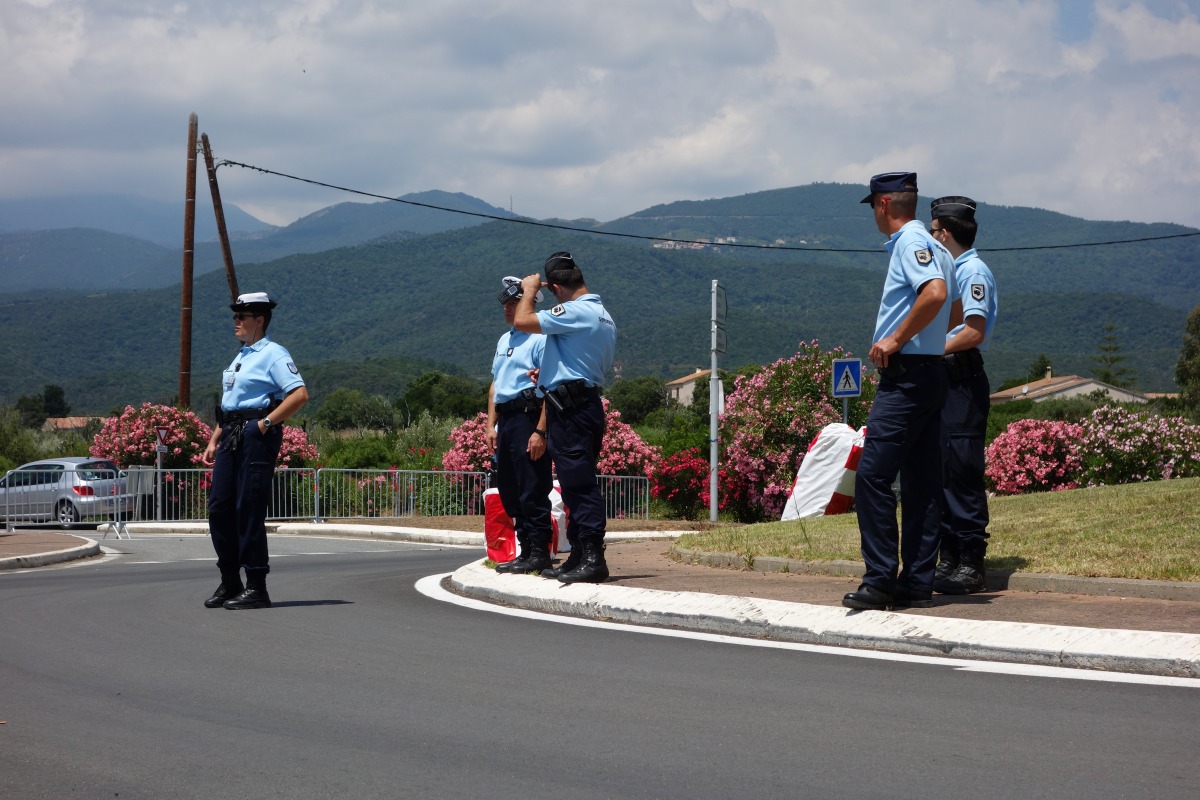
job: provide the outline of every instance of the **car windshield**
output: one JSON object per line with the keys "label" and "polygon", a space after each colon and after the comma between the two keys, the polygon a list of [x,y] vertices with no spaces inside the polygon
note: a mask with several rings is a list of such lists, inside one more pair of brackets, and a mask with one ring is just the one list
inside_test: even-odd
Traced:
{"label": "car windshield", "polygon": [[118,468],[116,464],[109,460],[99,460],[79,464],[76,468],[77,475],[81,480],[92,481],[110,479],[116,478],[118,472]]}

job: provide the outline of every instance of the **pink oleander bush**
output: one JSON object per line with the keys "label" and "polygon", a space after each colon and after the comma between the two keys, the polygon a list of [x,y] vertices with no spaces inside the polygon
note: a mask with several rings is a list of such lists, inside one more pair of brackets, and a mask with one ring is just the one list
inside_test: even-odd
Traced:
{"label": "pink oleander bush", "polygon": [[1156,416],[1146,412],[1133,412],[1122,407],[1102,406],[1081,422],[1084,432],[1080,447],[1083,464],[1083,476],[1081,482],[1087,485],[1109,485],[1195,476],[1200,474],[1200,426],[1189,424],[1186,419]]}
{"label": "pink oleander bush", "polygon": [[[620,412],[611,407],[606,397],[603,401],[606,417],[606,433],[597,465],[598,475],[648,475],[659,457],[659,448],[648,445],[630,426],[620,420]],[[481,412],[452,430],[449,436],[452,446],[442,457],[442,469],[457,471],[485,471],[490,468],[493,453],[486,441],[487,423],[485,414]]]}
{"label": "pink oleander bush", "polygon": [[[721,438],[726,443],[722,461],[730,472],[738,474],[745,493],[746,509],[767,518],[777,518],[785,504],[797,471],[811,441],[826,424],[842,420],[841,402],[832,398],[832,359],[847,356],[840,348],[824,352],[816,340],[801,344],[795,356],[777,361],[753,376],[739,376],[726,403],[726,411],[721,420]],[[862,377],[862,396],[849,402],[849,424],[856,428],[864,424],[875,389],[874,375],[869,373]]]}
{"label": "pink oleander bush", "polygon": [[156,464],[157,427],[167,427],[169,431],[166,441],[167,452],[163,454],[163,467],[169,469],[184,469],[202,466],[201,458],[212,431],[194,412],[181,410],[170,406],[146,403],[139,407],[127,406],[119,416],[107,418],[89,450],[92,456],[112,459],[122,470],[132,465],[152,466]]}
{"label": "pink oleander bush", "polygon": [[1051,491],[1077,488],[1080,484],[1083,466],[1080,443],[1084,435],[1084,426],[1074,423],[1057,421],[1025,419],[1013,422],[987,446],[985,454],[985,476],[992,489],[999,494],[1018,494],[1041,491]]}
{"label": "pink oleander bush", "polygon": [[299,468],[309,466],[316,466],[320,458],[317,447],[310,442],[306,431],[301,428],[285,424],[281,428],[283,435],[281,448],[277,461],[277,468]]}
{"label": "pink oleander bush", "polygon": [[488,445],[486,437],[487,429],[487,414],[481,411],[474,417],[463,422],[449,433],[449,439],[452,443],[450,449],[442,456],[442,468],[447,471],[466,471],[485,472],[490,469],[494,452]]}
{"label": "pink oleander bush", "polygon": [[632,427],[622,421],[620,412],[611,406],[607,398],[602,398],[606,422],[606,431],[597,465],[597,475],[649,476],[661,456],[659,447],[648,445]]}

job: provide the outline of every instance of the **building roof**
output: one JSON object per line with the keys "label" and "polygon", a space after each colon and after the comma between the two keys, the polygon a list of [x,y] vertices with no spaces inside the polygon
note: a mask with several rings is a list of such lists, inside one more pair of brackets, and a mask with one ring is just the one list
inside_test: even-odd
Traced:
{"label": "building roof", "polygon": [[47,418],[43,424],[41,430],[48,431],[75,430],[84,428],[93,422],[104,422],[104,417],[76,416],[71,417],[56,417]]}
{"label": "building roof", "polygon": [[696,371],[686,376],[666,382],[668,387],[680,385],[696,381],[711,374],[711,370],[697,369]]}
{"label": "building roof", "polygon": [[994,405],[1020,399],[1029,399],[1035,402],[1048,399],[1072,397],[1087,394],[1100,389],[1114,399],[1123,402],[1149,402],[1149,398],[1142,394],[1108,384],[1095,379],[1072,375],[1051,376],[990,394],[990,400]]}

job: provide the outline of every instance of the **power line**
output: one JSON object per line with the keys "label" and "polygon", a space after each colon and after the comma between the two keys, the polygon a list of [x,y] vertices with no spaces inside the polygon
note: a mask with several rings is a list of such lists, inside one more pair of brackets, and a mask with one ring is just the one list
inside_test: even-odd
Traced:
{"label": "power line", "polygon": [[[634,234],[577,227],[535,220],[523,217],[506,217],[474,211],[455,209],[402,198],[382,195],[280,172],[223,158],[215,166],[235,166],[300,182],[348,193],[435,210],[503,222],[596,235],[680,244],[689,244],[713,246],[714,242]],[[1200,236],[1200,230],[1195,232],[1099,242],[998,248],[978,248],[982,252],[1014,252],[1106,246],[1157,241]],[[880,254],[881,250],[875,248],[869,249],[786,246],[782,245],[762,245],[721,242],[720,247],[778,251],[853,253]]]}

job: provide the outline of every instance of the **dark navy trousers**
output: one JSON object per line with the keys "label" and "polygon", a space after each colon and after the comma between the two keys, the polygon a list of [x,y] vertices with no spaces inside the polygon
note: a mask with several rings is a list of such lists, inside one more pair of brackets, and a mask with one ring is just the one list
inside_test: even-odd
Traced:
{"label": "dark navy trousers", "polygon": [[537,415],[521,412],[500,412],[498,422],[496,484],[506,514],[514,518],[516,534],[523,547],[528,543],[548,545],[552,534],[550,492],[552,488],[551,456],[548,451],[536,461],[532,460],[527,451],[528,443],[536,426]]}
{"label": "dark navy trousers", "polygon": [[603,541],[606,529],[605,503],[596,475],[596,466],[602,446],[606,425],[601,397],[597,392],[591,394],[583,405],[559,411],[551,404],[547,409],[549,448],[557,475],[564,504],[568,513],[567,536],[572,548],[589,539]]}
{"label": "dark navy trousers", "polygon": [[[940,358],[900,357],[906,371],[897,378],[881,377],[869,415],[855,482],[855,499],[865,570],[862,582],[890,595],[931,596],[940,532],[943,483],[942,466],[941,413],[947,394],[947,377]],[[897,502],[892,487],[898,474],[900,478],[901,524],[896,520]]]}
{"label": "dark navy trousers", "polygon": [[265,521],[272,487],[273,473],[282,442],[282,431],[277,425],[264,434],[259,432],[256,419],[246,422],[241,444],[236,451],[228,451],[223,447],[231,432],[226,428],[222,433],[222,446],[215,457],[208,505],[210,534],[217,557],[217,565],[223,575],[235,573],[240,567],[245,568],[248,580],[251,573],[268,574],[269,568]]}
{"label": "dark navy trousers", "polygon": [[945,406],[942,413],[944,480],[944,507],[941,536],[952,537],[962,546],[984,546],[988,537],[987,528],[989,517],[984,477],[986,428],[990,405],[990,389],[987,375],[981,374],[963,381],[950,380]]}

